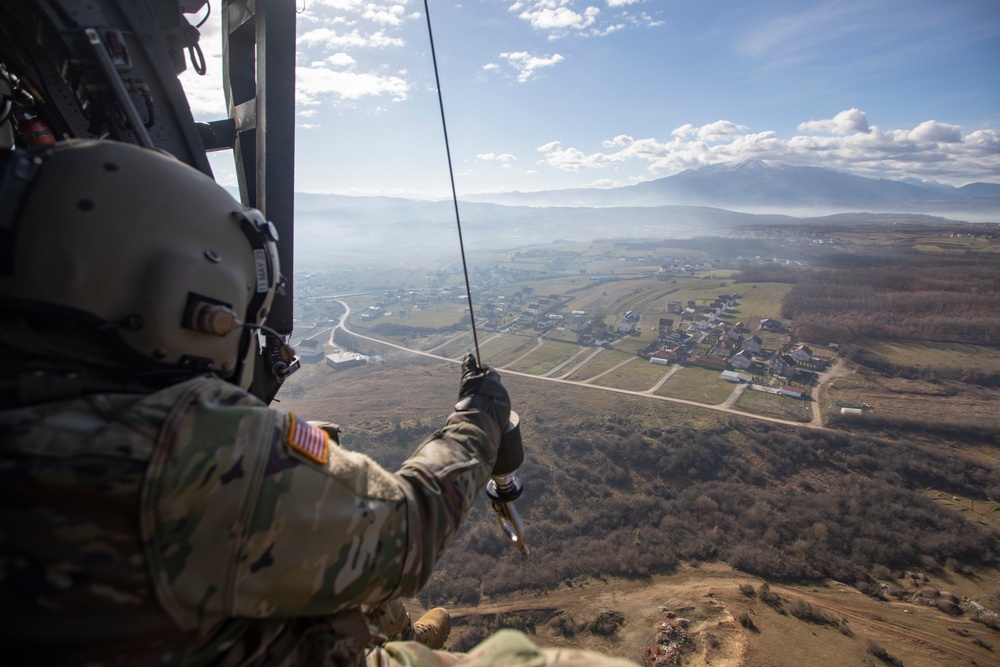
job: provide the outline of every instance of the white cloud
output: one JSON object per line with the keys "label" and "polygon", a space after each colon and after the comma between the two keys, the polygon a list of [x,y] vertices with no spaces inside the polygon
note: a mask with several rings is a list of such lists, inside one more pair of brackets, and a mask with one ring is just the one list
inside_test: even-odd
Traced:
{"label": "white cloud", "polygon": [[310,0],[306,5],[307,11],[323,7],[328,7],[340,11],[353,11],[358,9],[364,4],[364,0]]}
{"label": "white cloud", "polygon": [[527,81],[532,78],[539,69],[551,67],[563,61],[564,57],[559,54],[555,54],[545,57],[534,56],[528,53],[529,52],[523,52],[501,53],[500,57],[505,59],[518,71],[517,80],[522,83]]}
{"label": "white cloud", "polygon": [[922,123],[909,132],[909,138],[917,141],[926,142],[957,143],[962,141],[961,126],[946,124],[930,120]]}
{"label": "white cloud", "polygon": [[296,81],[297,103],[304,105],[320,104],[320,98],[327,95],[334,95],[343,99],[356,100],[364,97],[388,95],[395,101],[406,100],[410,85],[399,76],[386,76],[369,73],[345,72],[319,66],[311,67],[298,67],[296,71]]}
{"label": "white cloud", "polygon": [[836,134],[869,133],[870,129],[866,113],[855,108],[839,112],[831,119],[807,121],[799,124],[798,131],[803,132],[816,132]]}
{"label": "white cloud", "polygon": [[716,142],[727,141],[736,135],[744,132],[748,129],[747,126],[724,120],[720,120],[699,127],[691,124],[686,124],[673,130],[672,135],[681,139],[691,137],[706,142]]}
{"label": "white cloud", "polygon": [[488,63],[482,67],[483,70],[490,71],[498,70],[499,69],[499,65],[495,63]]}
{"label": "white cloud", "polygon": [[305,32],[297,38],[300,45],[313,46],[320,45],[329,48],[383,48],[391,46],[403,46],[405,41],[400,38],[391,36],[380,30],[370,34],[362,34],[356,27],[349,32],[339,32],[333,29],[324,27]]}
{"label": "white cloud", "polygon": [[368,4],[362,15],[363,18],[382,24],[396,26],[401,25],[403,17],[405,13],[405,7],[401,4],[397,4],[385,6],[380,6],[373,4]]}
{"label": "white cloud", "polygon": [[748,159],[759,159],[794,165],[819,165],[850,173],[883,178],[917,177],[958,183],[979,180],[1000,181],[1000,132],[990,129],[978,130],[964,136],[960,126],[934,121],[926,121],[911,129],[884,130],[869,124],[865,112],[850,108],[825,121],[805,121],[798,126],[800,134],[785,139],[770,129],[751,133],[748,127],[732,121],[722,120],[700,126],[686,124],[674,130],[668,142],[652,138],[635,139],[625,134],[601,143],[605,150],[589,154],[574,147],[565,147],[558,140],[547,143],[537,148],[542,155],[541,163],[562,171],[577,172],[588,169],[600,169],[630,161],[645,163],[649,174],[664,175],[712,164],[739,162]]}
{"label": "white cloud", "polygon": [[605,36],[612,33],[625,28],[625,24],[619,23],[617,24],[612,24],[600,29],[593,29],[590,34],[593,36],[600,37]]}
{"label": "white cloud", "polygon": [[739,125],[730,121],[721,120],[705,125],[698,129],[697,135],[700,140],[708,142],[716,142],[728,140],[739,133],[744,132],[748,129],[746,125]]}
{"label": "white cloud", "polygon": [[606,148],[621,147],[628,146],[635,142],[631,136],[625,135],[619,135],[610,140],[604,140],[601,145]]}
{"label": "white cloud", "polygon": [[556,141],[540,146],[537,150],[545,155],[543,163],[564,171],[578,172],[587,169],[602,168],[612,164],[621,162],[625,160],[624,151],[614,154],[598,153],[587,155],[575,148],[563,148],[560,142]]}
{"label": "white cloud", "polygon": [[476,156],[478,160],[493,161],[497,161],[503,163],[508,163],[512,161],[516,161],[518,159],[513,155],[508,153],[498,154],[490,152],[488,153],[480,154]]}
{"label": "white cloud", "polygon": [[338,52],[326,58],[324,62],[337,67],[349,67],[355,65],[356,61],[353,57],[346,53]]}
{"label": "white cloud", "polygon": [[602,37],[629,27],[641,27],[662,25],[663,21],[654,19],[646,12],[636,11],[630,7],[646,0],[604,0],[608,11],[604,14],[599,7],[587,0],[519,0],[508,5],[508,11],[517,14],[519,18],[529,23],[534,30],[548,33],[547,38],[552,41],[574,34],[590,37]]}
{"label": "white cloud", "polygon": [[541,0],[519,14],[519,18],[523,19],[529,22],[533,28],[540,30],[556,30],[573,28],[579,30],[591,26],[595,21],[600,11],[597,7],[587,7],[582,14],[566,6],[566,0]]}

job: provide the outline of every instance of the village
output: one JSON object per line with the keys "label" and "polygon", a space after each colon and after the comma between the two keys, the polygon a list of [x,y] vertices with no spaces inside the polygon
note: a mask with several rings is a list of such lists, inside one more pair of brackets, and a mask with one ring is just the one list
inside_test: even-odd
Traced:
{"label": "village", "polygon": [[[603,349],[616,356],[625,353],[664,368],[662,375],[685,368],[717,373],[718,395],[726,383],[744,385],[729,399],[708,398],[708,403],[734,401],[750,389],[784,398],[809,399],[816,375],[826,369],[838,346],[829,343],[818,356],[807,344],[797,341],[780,318],[741,312],[745,294],[735,291],[716,293],[702,291],[734,272],[723,268],[729,260],[681,258],[652,264],[643,256],[635,267],[615,273],[569,271],[558,274],[503,265],[474,269],[471,278],[477,329],[498,338],[530,340],[532,345],[567,345],[580,351],[529,372],[540,375],[553,375],[585,348]],[[451,349],[443,344],[469,330],[468,299],[460,276],[450,270],[427,271],[420,287],[374,290],[343,295],[352,310],[348,327],[396,344],[449,357],[461,353],[458,347]],[[300,278],[298,289],[303,305],[299,312],[313,320],[313,328],[302,327],[303,335],[297,346],[304,363],[325,361],[325,367],[338,371],[382,360],[374,351],[316,338],[309,333],[333,327],[343,310],[332,296],[322,294],[332,287],[322,274]],[[530,354],[531,345],[519,357],[493,356],[490,361],[502,369]],[[605,371],[600,364],[592,363],[594,378]],[[781,303],[768,305],[775,315]],[[754,304],[753,313],[762,312],[762,306]],[[635,264],[618,257],[619,264]],[[634,368],[633,375],[646,375]]]}

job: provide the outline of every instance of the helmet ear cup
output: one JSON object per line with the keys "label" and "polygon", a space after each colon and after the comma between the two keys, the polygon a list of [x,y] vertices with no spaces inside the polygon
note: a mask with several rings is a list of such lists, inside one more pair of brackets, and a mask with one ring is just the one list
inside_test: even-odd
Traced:
{"label": "helmet ear cup", "polygon": [[210,371],[238,383],[251,352],[256,350],[256,336],[243,325],[261,326],[280,279],[276,247],[267,222],[257,210],[246,209],[209,177],[162,153],[123,143],[104,141],[75,141],[57,145],[41,164],[16,219],[10,275],[0,274],[0,299],[4,308],[49,313],[54,318],[77,317],[100,328],[153,368],[174,368],[200,372]]}

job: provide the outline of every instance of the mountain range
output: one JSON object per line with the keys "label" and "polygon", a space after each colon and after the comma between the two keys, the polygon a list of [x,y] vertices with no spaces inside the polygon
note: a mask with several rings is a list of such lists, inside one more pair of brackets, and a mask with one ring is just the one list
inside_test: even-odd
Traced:
{"label": "mountain range", "polygon": [[713,165],[684,171],[675,175],[634,185],[608,189],[589,188],[548,191],[469,195],[461,198],[466,201],[526,206],[577,206],[600,207],[679,205],[716,207],[752,212],[768,211],[777,213],[810,209],[824,213],[868,211],[875,212],[912,212],[932,214],[967,214],[980,220],[1000,220],[1000,184],[974,183],[959,187],[914,179],[896,180],[867,178],[825,168],[769,164],[754,159],[734,164]]}
{"label": "mountain range", "polygon": [[[937,183],[865,178],[821,168],[766,165],[756,160],[729,166],[711,166],[636,185],[611,189],[598,188],[462,196],[460,203],[462,226],[472,252],[486,252],[561,239],[583,241],[601,238],[689,238],[693,236],[721,234],[750,226],[792,225],[893,224],[901,215],[912,221],[937,222],[945,221],[1000,222],[1000,184],[976,183],[957,188]],[[450,200],[430,201],[388,197],[368,197],[312,193],[295,193],[296,262],[327,266],[332,256],[351,264],[365,264],[377,255],[385,261],[411,262],[417,247],[422,256],[453,257],[455,240],[454,206]]]}

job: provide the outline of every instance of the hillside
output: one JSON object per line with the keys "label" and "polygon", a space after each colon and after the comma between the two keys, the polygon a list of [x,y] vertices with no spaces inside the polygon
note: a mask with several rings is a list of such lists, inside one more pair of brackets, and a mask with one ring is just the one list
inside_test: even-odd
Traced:
{"label": "hillside", "polygon": [[[523,421],[526,493],[518,503],[533,556],[526,562],[505,543],[485,502],[480,502],[414,607],[445,604],[464,620],[453,639],[458,649],[496,627],[522,627],[547,644],[587,645],[636,659],[654,642],[663,607],[688,620],[685,664],[775,665],[879,663],[894,658],[907,665],[995,663],[1000,605],[1000,435],[995,418],[998,341],[988,325],[1000,299],[994,234],[952,235],[948,226],[827,226],[835,238],[807,228],[795,236],[759,228],[755,239],[781,238],[782,253],[799,253],[803,261],[765,261],[729,270],[725,253],[739,252],[742,239],[644,243],[625,241],[526,247],[495,261],[494,273],[473,271],[473,279],[520,279],[489,300],[523,290],[554,295],[566,310],[602,312],[613,322],[628,310],[656,323],[668,298],[705,305],[722,291],[746,294],[728,320],[758,322],[786,305],[794,311],[779,317],[789,329],[829,331],[847,318],[871,317],[871,304],[882,304],[868,336],[847,337],[834,373],[821,375],[808,402],[771,398],[726,409],[734,387],[704,369],[657,367],[636,358],[655,326],[594,352],[554,329],[492,332],[481,340],[486,357],[500,368]],[[418,295],[393,300],[379,320],[350,319],[359,346],[382,355],[382,362],[331,373],[320,364],[306,365],[280,393],[281,406],[307,418],[334,419],[343,426],[343,446],[370,454],[391,470],[444,419],[454,398],[455,363],[469,344],[456,298]],[[793,426],[768,421],[782,405],[806,406],[813,417]],[[837,402],[875,407],[862,415],[841,415]],[[788,334],[762,334],[769,350],[785,346]],[[331,341],[330,325],[301,334]],[[416,356],[399,347],[433,351],[446,359]],[[451,275],[438,272],[439,290],[450,293]],[[363,295],[347,299],[355,309],[369,303]],[[953,326],[959,320],[976,324],[967,330]]]}

